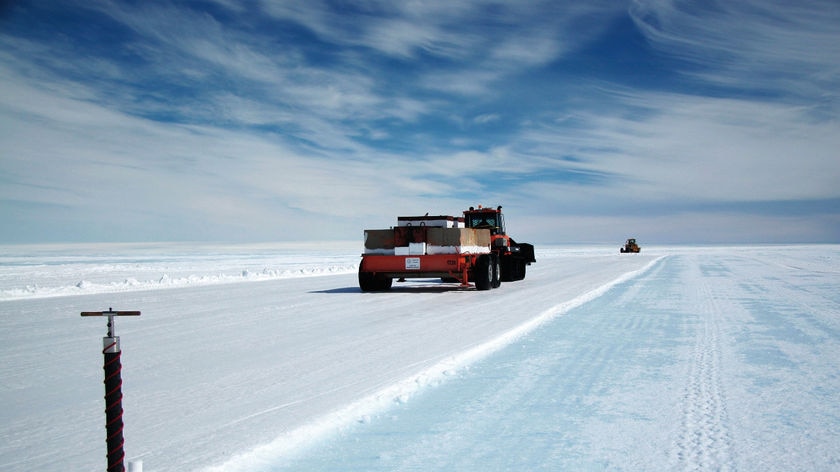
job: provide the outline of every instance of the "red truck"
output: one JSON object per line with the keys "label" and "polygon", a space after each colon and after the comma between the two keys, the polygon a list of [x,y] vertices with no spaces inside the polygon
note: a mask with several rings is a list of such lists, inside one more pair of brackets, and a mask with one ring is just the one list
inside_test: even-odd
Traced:
{"label": "red truck", "polygon": [[391,288],[393,279],[418,278],[440,278],[445,281],[460,282],[461,286],[468,286],[472,282],[477,290],[486,290],[499,287],[502,282],[521,280],[525,278],[527,266],[536,261],[532,244],[515,242],[506,232],[502,207],[486,208],[480,206],[463,211],[463,217],[445,216],[430,216],[398,217],[398,225],[389,229],[364,230],[365,248],[359,268],[358,281],[362,291],[383,291]]}

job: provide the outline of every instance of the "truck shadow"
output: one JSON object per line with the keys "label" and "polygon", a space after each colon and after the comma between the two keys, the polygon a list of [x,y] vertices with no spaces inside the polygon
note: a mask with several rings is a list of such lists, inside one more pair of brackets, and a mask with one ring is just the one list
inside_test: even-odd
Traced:
{"label": "truck shadow", "polygon": [[311,291],[308,293],[332,294],[355,293],[364,293],[374,295],[392,293],[414,293],[416,294],[433,293],[469,292],[476,291],[474,285],[462,286],[458,283],[444,283],[437,279],[424,280],[422,279],[415,279],[409,282],[395,282],[390,290],[370,292],[363,292],[358,286],[337,288],[324,290]]}

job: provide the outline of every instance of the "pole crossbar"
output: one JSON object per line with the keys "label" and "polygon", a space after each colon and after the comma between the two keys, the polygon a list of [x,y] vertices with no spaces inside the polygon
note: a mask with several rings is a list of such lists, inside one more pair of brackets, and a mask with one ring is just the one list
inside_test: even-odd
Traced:
{"label": "pole crossbar", "polygon": [[81,316],[85,317],[92,316],[138,316],[142,315],[140,311],[112,311],[108,311],[90,312],[81,312]]}

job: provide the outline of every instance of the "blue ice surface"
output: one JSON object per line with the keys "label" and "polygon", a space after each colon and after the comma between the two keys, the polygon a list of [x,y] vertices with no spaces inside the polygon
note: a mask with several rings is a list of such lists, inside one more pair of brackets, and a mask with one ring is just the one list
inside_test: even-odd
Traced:
{"label": "blue ice surface", "polygon": [[346,427],[274,462],[266,471],[323,471],[722,470],[840,470],[840,366],[840,307],[835,293],[840,274],[831,260],[817,261],[793,254],[814,267],[807,270],[775,262],[779,254],[670,255],[639,276],[616,285],[605,294],[551,320],[503,348],[465,368],[441,384],[426,387],[406,401],[395,401],[391,408]]}

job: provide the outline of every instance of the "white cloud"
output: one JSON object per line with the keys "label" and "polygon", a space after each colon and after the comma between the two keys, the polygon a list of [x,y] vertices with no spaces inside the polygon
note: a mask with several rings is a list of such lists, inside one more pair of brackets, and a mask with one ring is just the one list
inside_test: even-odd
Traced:
{"label": "white cloud", "polygon": [[[8,202],[63,205],[80,211],[67,212],[66,218],[86,218],[89,228],[101,223],[158,225],[158,231],[168,232],[159,226],[173,220],[180,220],[171,233],[185,232],[201,238],[228,238],[239,233],[257,239],[284,238],[346,226],[350,220],[361,228],[360,219],[391,215],[397,207],[410,213],[415,205],[428,208],[443,195],[457,193],[461,182],[430,173],[428,163],[390,155],[364,147],[348,139],[329,122],[321,121],[323,136],[335,138],[319,143],[321,151],[301,152],[280,140],[257,134],[214,127],[159,123],[119,113],[86,101],[59,97],[23,83],[17,76],[3,85],[5,100],[0,101],[4,129],[2,173],[18,183],[0,188],[0,198]],[[283,228],[292,221],[298,222],[294,232]],[[317,219],[329,220],[319,225]]]}
{"label": "white cloud", "polygon": [[[557,165],[614,175],[613,190],[605,189],[612,199],[622,194],[639,200],[682,199],[689,201],[759,201],[839,198],[840,194],[836,184],[840,179],[840,168],[837,164],[836,150],[840,148],[840,137],[833,123],[812,122],[801,108],[735,99],[719,99],[673,94],[642,93],[632,96],[624,96],[615,103],[617,112],[612,116],[594,112],[580,112],[576,118],[583,126],[572,128],[563,126],[527,132],[523,137],[525,148],[553,152],[553,157],[574,156],[583,162],[560,161]],[[636,114],[618,112],[626,109],[637,110]]]}
{"label": "white cloud", "polygon": [[484,124],[498,121],[500,119],[500,115],[496,113],[489,113],[485,114],[482,114],[475,117],[473,121],[478,124]]}

